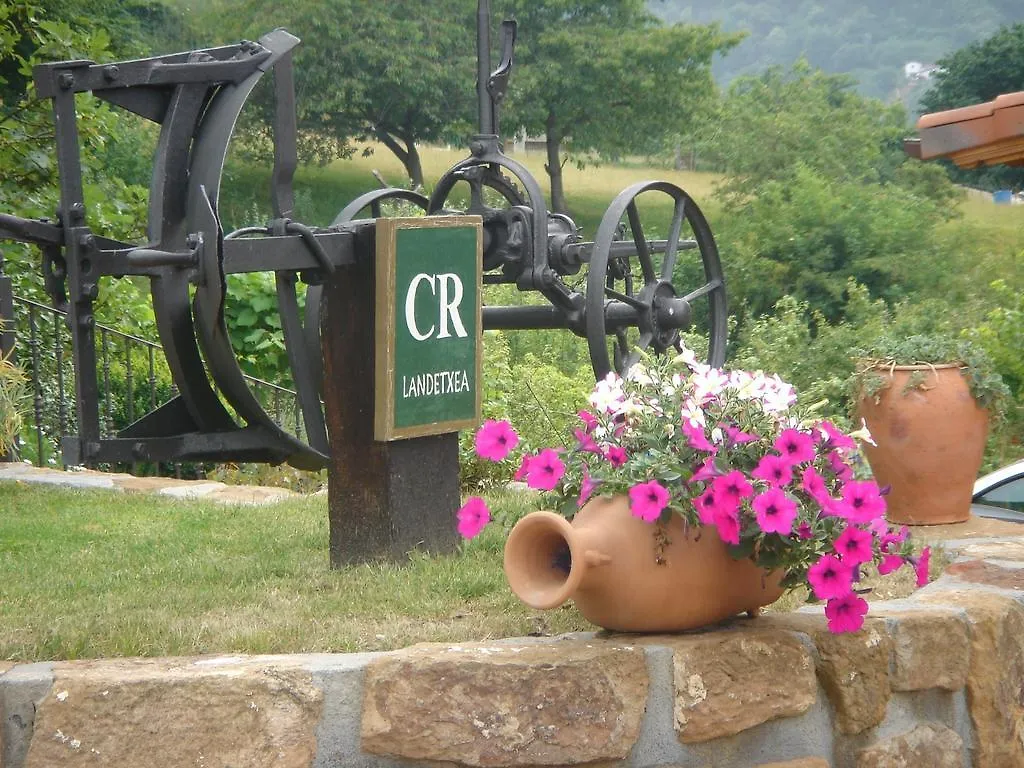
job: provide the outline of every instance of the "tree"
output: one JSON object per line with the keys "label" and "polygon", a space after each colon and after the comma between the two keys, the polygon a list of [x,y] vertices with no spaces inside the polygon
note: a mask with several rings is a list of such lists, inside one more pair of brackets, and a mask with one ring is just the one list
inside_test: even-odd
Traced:
{"label": "tree", "polygon": [[[921,107],[926,112],[935,112],[989,101],[1001,94],[1024,90],[1024,22],[1005,27],[989,38],[969,45],[938,61],[941,68],[935,75],[935,83],[921,98]],[[972,171],[957,170],[954,176],[968,183],[988,188],[1024,186],[1024,168],[997,167]]]}
{"label": "tree", "polygon": [[256,36],[281,25],[304,41],[296,56],[296,76],[300,129],[332,137],[340,148],[348,138],[378,140],[390,149],[403,164],[413,187],[423,185],[423,176],[418,144],[464,137],[469,131],[474,101],[474,4],[469,0],[441,3],[425,3],[418,0],[381,0],[372,4],[354,0],[298,0],[282,5],[250,0],[242,5],[240,35]]}
{"label": "tree", "polygon": [[589,152],[607,158],[651,150],[668,135],[685,131],[691,115],[703,108],[716,92],[710,70],[713,54],[728,51],[741,37],[722,33],[717,25],[701,26],[681,24],[666,27],[645,11],[642,0],[510,0],[501,10],[518,18],[520,34],[510,92],[509,124],[522,128],[530,135],[545,135],[547,144],[546,170],[550,179],[553,211],[567,212],[561,173],[568,154],[582,158]]}

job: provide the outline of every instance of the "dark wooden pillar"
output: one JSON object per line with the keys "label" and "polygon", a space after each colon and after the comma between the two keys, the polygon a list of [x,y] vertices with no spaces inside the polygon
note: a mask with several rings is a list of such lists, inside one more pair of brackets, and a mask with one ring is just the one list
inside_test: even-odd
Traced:
{"label": "dark wooden pillar", "polygon": [[322,330],[324,365],[324,401],[331,453],[328,484],[331,564],[334,568],[378,558],[399,559],[416,547],[438,553],[452,552],[458,544],[455,514],[459,506],[458,433],[383,442],[374,441],[374,273],[372,244],[367,244],[355,266],[340,267],[324,287]]}

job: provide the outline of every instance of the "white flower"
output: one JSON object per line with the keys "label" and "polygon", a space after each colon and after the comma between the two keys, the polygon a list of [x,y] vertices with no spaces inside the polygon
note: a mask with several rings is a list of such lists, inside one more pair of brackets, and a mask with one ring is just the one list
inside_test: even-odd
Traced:
{"label": "white flower", "polygon": [[861,421],[862,423],[860,428],[849,433],[849,436],[853,438],[869,444],[873,446],[877,446],[877,443],[873,439],[867,426],[865,421],[862,417]]}
{"label": "white flower", "polygon": [[626,380],[634,382],[641,387],[646,387],[651,385],[654,381],[646,368],[642,364],[637,363],[626,374]]}
{"label": "white flower", "polygon": [[681,411],[682,418],[688,421],[692,426],[697,427],[704,428],[706,425],[705,413],[698,403],[693,398],[687,398],[684,402]]}
{"label": "white flower", "polygon": [[698,372],[692,377],[693,395],[694,399],[701,403],[714,399],[721,393],[728,383],[728,376],[718,369],[709,368],[703,372]]}
{"label": "white flower", "polygon": [[621,378],[613,372],[608,374],[605,378],[598,382],[589,397],[590,404],[598,413],[615,414],[624,398]]}

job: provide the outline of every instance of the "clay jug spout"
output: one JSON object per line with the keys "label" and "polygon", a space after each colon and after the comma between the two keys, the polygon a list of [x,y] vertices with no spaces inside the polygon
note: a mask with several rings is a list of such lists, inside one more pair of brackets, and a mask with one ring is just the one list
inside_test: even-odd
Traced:
{"label": "clay jug spout", "polygon": [[575,528],[564,518],[552,512],[539,511],[531,513],[518,522],[510,533],[504,549],[504,570],[511,589],[525,603],[535,609],[551,609],[563,604],[577,591],[587,570],[611,563],[611,556],[594,545],[585,532]]}

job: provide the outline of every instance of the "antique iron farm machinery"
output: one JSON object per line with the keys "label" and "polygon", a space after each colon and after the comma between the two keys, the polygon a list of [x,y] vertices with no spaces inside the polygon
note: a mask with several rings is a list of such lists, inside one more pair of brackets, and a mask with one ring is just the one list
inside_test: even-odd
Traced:
{"label": "antique iron farm machinery", "polygon": [[[328,226],[310,226],[293,218],[297,135],[292,54],[300,39],[279,28],[252,42],[122,62],[65,61],[37,66],[33,79],[39,96],[52,99],[62,200],[54,222],[0,214],[0,237],[34,243],[42,250],[42,269],[52,301],[65,309],[73,343],[78,434],[64,437],[65,460],[68,464],[143,461],[228,461],[283,462],[312,470],[328,465],[330,451],[325,406],[330,409],[332,382],[325,382],[321,332],[328,285],[371,256],[376,220],[387,203],[404,200],[428,215],[459,213],[481,216],[483,285],[506,284],[544,296],[546,305],[483,306],[484,329],[565,328],[586,340],[596,377],[631,366],[641,350],[669,351],[690,326],[708,335],[710,363],[723,363],[726,334],[725,284],[713,236],[697,205],[679,186],[660,180],[635,184],[618,195],[607,210],[593,240],[585,240],[569,216],[549,212],[541,187],[523,164],[504,154],[498,132],[498,109],[509,85],[516,33],[515,21],[501,24],[500,65],[491,70],[489,2],[480,0],[477,29],[479,130],[470,140],[470,154],[439,178],[430,197],[403,188],[377,189],[346,204]],[[160,339],[178,395],[112,436],[102,436],[98,414],[97,361],[93,307],[105,279],[128,275],[148,279]],[[119,242],[93,230],[87,220],[74,101],[89,94],[158,124],[145,243]],[[277,425],[245,383],[223,315],[227,281],[234,275],[258,271],[274,273],[281,324],[304,426],[303,439]],[[271,190],[272,220],[225,233],[218,213],[223,169],[237,119],[259,80],[274,71],[274,161]],[[343,310],[331,322],[372,324],[373,317]],[[655,199],[656,221],[644,214],[647,199]],[[305,291],[305,311],[300,313],[299,291]]]}

